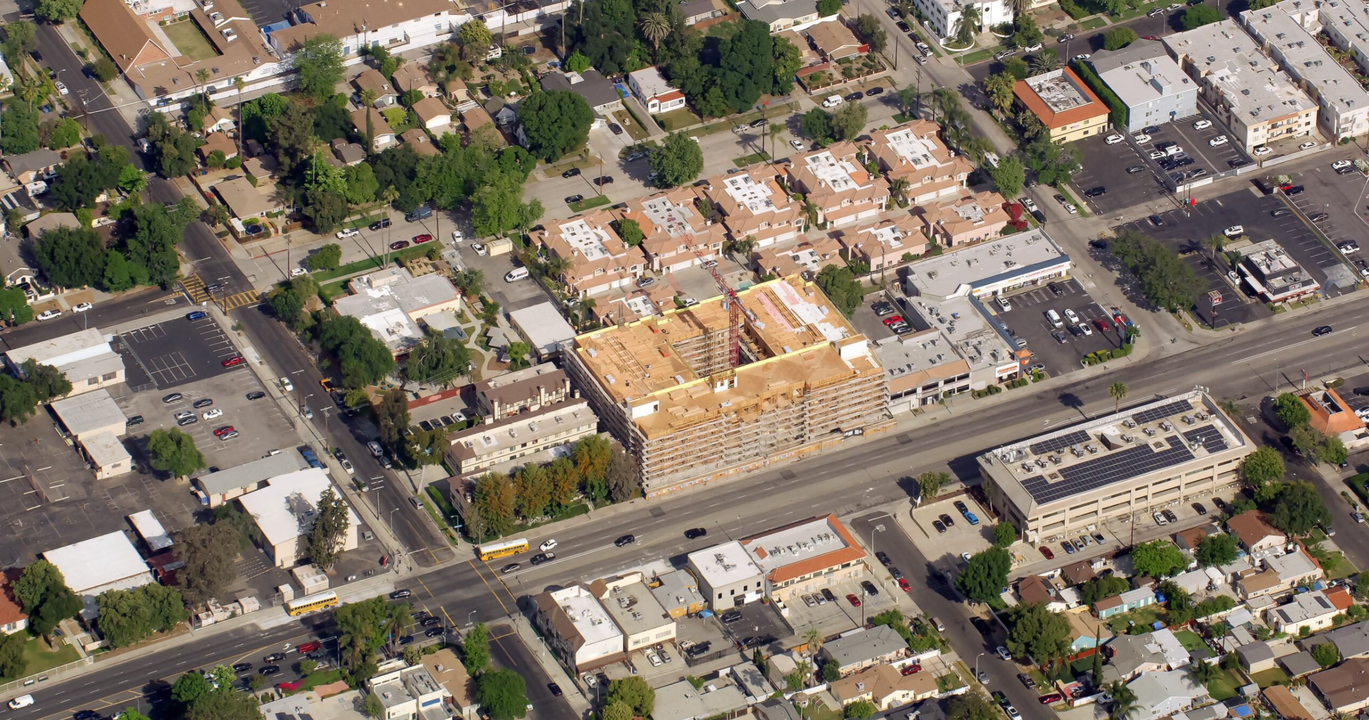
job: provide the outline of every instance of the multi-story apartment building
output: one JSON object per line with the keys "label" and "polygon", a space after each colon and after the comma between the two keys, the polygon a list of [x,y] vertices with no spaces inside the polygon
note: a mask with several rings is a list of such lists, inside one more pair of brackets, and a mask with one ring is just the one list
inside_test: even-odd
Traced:
{"label": "multi-story apartment building", "polygon": [[621,212],[622,219],[636,222],[642,231],[643,239],[640,247],[647,257],[650,269],[665,274],[685,269],[721,257],[726,236],[724,226],[703,215],[696,204],[698,197],[693,187],[684,187],[630,201]]}
{"label": "multi-story apartment building", "polygon": [[1197,105],[1198,87],[1168,54],[1161,42],[1150,40],[1139,40],[1121,49],[1094,53],[1087,61],[1099,78],[1119,99],[1127,108],[1126,131],[1137,134],[1146,126],[1157,125],[1193,116],[1198,113]]}
{"label": "multi-story apartment building", "polygon": [[446,456],[459,475],[467,478],[497,470],[511,470],[533,460],[551,461],[550,450],[567,446],[597,431],[598,418],[583,399],[573,399],[495,420],[487,417],[486,422],[449,435]]}
{"label": "multi-story apartment building", "polygon": [[872,174],[864,167],[861,149],[851,142],[840,142],[822,149],[793,156],[783,166],[788,186],[806,196],[818,208],[817,223],[828,228],[838,227],[875,217],[886,208],[890,194],[889,183],[883,178]]}
{"label": "multi-story apartment building", "polygon": [[929,202],[914,211],[914,216],[920,223],[922,232],[927,238],[943,247],[957,247],[996,238],[1011,218],[1003,206],[1007,203],[1002,196],[992,191],[973,193],[963,190],[959,195]]}
{"label": "multi-story apartment building", "polygon": [[1218,117],[1236,136],[1232,138],[1248,153],[1258,146],[1281,139],[1301,137],[1310,134],[1317,122],[1317,105],[1264,55],[1249,36],[1231,19],[1165,37],[1164,42],[1172,56],[1199,85],[1201,97],[1217,110]]}
{"label": "multi-story apartment building", "polygon": [[615,217],[607,211],[599,210],[561,220],[546,222],[545,229],[530,233],[530,243],[542,247],[549,256],[563,261],[564,267],[557,278],[568,295],[578,297],[596,295],[632,285],[640,278],[647,266],[647,260],[640,247],[627,246],[612,227]]}
{"label": "multi-story apartment building", "polygon": [[1150,514],[1155,509],[1209,495],[1229,493],[1239,485],[1238,469],[1243,459],[1254,450],[1254,444],[1209,395],[1197,389],[1177,397],[1165,398],[994,449],[976,458],[992,503],[1020,530],[1024,539],[1035,544],[1073,535],[1092,525]]}
{"label": "multi-story apartment building", "polygon": [[940,127],[929,120],[916,120],[896,127],[871,133],[870,150],[890,182],[900,179],[907,181],[906,199],[913,204],[922,204],[958,194],[975,168],[973,163],[964,155],[953,155],[938,135]]}
{"label": "multi-story apartment building", "polygon": [[1240,13],[1240,21],[1255,40],[1318,105],[1320,125],[1329,139],[1339,140],[1369,133],[1369,95],[1356,77],[1334,59],[1317,39],[1324,29],[1329,39],[1339,47],[1360,49],[1369,44],[1369,26],[1362,2],[1312,2],[1308,0],[1285,0],[1271,7]]}
{"label": "multi-story apartment building", "polygon": [[497,420],[562,402],[575,396],[568,378],[564,372],[551,363],[542,363],[531,367],[502,374],[475,384],[476,408],[482,416]]}
{"label": "multi-story apartment building", "polygon": [[838,231],[836,236],[845,248],[848,259],[866,263],[871,272],[877,272],[909,261],[923,254],[929,248],[929,237],[923,232],[922,224],[917,217],[905,211],[899,210],[891,213],[892,217],[879,219],[875,222],[848,229]]}
{"label": "multi-story apartment building", "polygon": [[310,38],[320,35],[329,35],[340,40],[344,58],[358,56],[365,47],[383,47],[395,55],[433,45],[445,40],[470,16],[451,0],[412,0],[402,3],[376,3],[369,0],[320,0],[299,7],[290,15],[292,26],[274,31],[268,36],[271,44],[281,56],[287,56]]}
{"label": "multi-story apartment building", "polygon": [[732,240],[752,239],[758,248],[788,241],[803,235],[806,223],[801,204],[793,200],[779,182],[779,174],[769,164],[758,164],[737,173],[711,177],[698,191],[710,201],[721,216],[723,225]]}
{"label": "multi-story apartment building", "polygon": [[1108,126],[1110,110],[1083,82],[1070,68],[1063,68],[1018,81],[1013,88],[1018,102],[1041,121],[1052,141],[1071,142],[1105,132]]}
{"label": "multi-story apartment building", "polygon": [[721,296],[685,308],[584,334],[565,355],[568,373],[633,458],[647,494],[653,496],[757,467],[774,458],[796,455],[880,421],[886,403],[884,374],[865,337],[856,332],[816,285],[793,276],[754,285],[737,294],[744,313],[737,338],[739,361],[733,368],[730,356],[730,313]]}
{"label": "multi-story apartment building", "polygon": [[979,11],[980,24],[984,28],[990,28],[1014,21],[1013,3],[1002,0],[975,0],[969,3],[962,0],[915,0],[914,5],[921,13],[926,26],[936,34],[942,42],[947,42],[957,34],[961,18],[966,7],[972,5]]}

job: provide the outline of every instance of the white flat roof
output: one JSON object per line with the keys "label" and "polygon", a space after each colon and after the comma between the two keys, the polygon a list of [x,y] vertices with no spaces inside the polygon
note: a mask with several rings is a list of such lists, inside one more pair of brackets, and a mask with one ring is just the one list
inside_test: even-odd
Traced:
{"label": "white flat roof", "polygon": [[[1260,10],[1249,10],[1241,14],[1242,21],[1257,37],[1261,37],[1282,55],[1287,66],[1303,81],[1315,88],[1325,107],[1338,115],[1357,110],[1363,111],[1369,107],[1369,94],[1349,72],[1331,57],[1314,36],[1299,19],[1318,22],[1317,8],[1311,3],[1298,0],[1286,0],[1276,5]],[[1358,2],[1363,12],[1364,2]]]}
{"label": "white flat roof", "polygon": [[569,618],[586,644],[592,644],[618,637],[622,637],[623,633],[615,624],[605,608],[599,602],[584,586],[577,584],[550,593],[551,598],[557,603]]}
{"label": "white flat roof", "polygon": [[860,187],[853,177],[854,173],[860,170],[852,158],[834,156],[830,150],[822,150],[801,156],[801,161],[821,182],[829,187],[833,192],[842,192]]}
{"label": "white flat roof", "polygon": [[13,363],[17,366],[30,358],[41,364],[58,365],[94,356],[112,351],[106,339],[98,328],[89,329],[9,350],[6,354]]}
{"label": "white flat roof", "polygon": [[723,587],[764,574],[762,570],[754,561],[750,553],[737,541],[733,541],[688,554],[688,562],[697,569],[702,576],[702,580],[712,587]]}
{"label": "white flat roof", "polygon": [[53,411],[71,433],[78,438],[86,433],[113,425],[124,425],[127,418],[106,389],[99,390],[54,401],[49,404]]}
{"label": "white flat roof", "polygon": [[746,545],[754,562],[766,573],[799,562],[851,547],[834,524],[837,520],[831,516],[824,516],[748,539]]}
{"label": "white flat roof", "polygon": [[139,534],[149,546],[154,553],[173,544],[171,539],[162,525],[155,517],[152,510],[148,509],[128,516],[129,520]]}
{"label": "white flat roof", "polygon": [[117,437],[113,433],[101,432],[80,439],[81,445],[85,450],[91,461],[98,468],[108,468],[122,462],[131,464],[131,456]]}
{"label": "white flat roof", "polygon": [[990,284],[1003,277],[1026,273],[1047,265],[1069,262],[1069,258],[1043,230],[1039,228],[960,248],[909,265],[907,278],[925,296],[943,298],[968,294],[977,287]]}
{"label": "white flat roof", "polygon": [[43,557],[60,570],[69,588],[79,595],[93,589],[145,575],[149,583],[152,578],[149,569],[132,542],[121,530],[42,553]]}
{"label": "white flat roof", "polygon": [[1233,21],[1229,19],[1165,37],[1164,42],[1173,54],[1188,57],[1206,80],[1221,89],[1224,103],[1248,125],[1256,125],[1315,108],[1315,103],[1304,93],[1266,56],[1260,51],[1251,37]]}
{"label": "white flat roof", "polygon": [[564,344],[570,343],[575,338],[575,331],[551,302],[545,302],[511,311],[509,315],[515,327],[527,338],[530,345],[541,355],[556,351]]}
{"label": "white flat roof", "polygon": [[[253,518],[269,543],[277,545],[293,539],[306,532],[312,524],[318,502],[324,491],[332,486],[331,481],[322,469],[308,468],[271,478],[266,487],[236,498]],[[349,522],[359,527],[360,521],[349,507]],[[335,493],[341,498],[342,494],[334,488]]]}

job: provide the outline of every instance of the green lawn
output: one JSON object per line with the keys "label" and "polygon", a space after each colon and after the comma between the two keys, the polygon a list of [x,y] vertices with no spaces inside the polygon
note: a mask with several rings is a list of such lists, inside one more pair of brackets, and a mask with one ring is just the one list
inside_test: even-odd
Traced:
{"label": "green lawn", "polygon": [[991,59],[994,54],[1002,49],[1002,46],[993,46],[954,56],[958,64],[965,66]]}
{"label": "green lawn", "polygon": [[1091,31],[1106,26],[1108,23],[1105,17],[1094,17],[1080,23],[1080,31]]}
{"label": "green lawn", "polygon": [[330,670],[314,672],[303,679],[298,690],[294,691],[285,691],[286,696],[295,692],[305,692],[313,689],[318,686],[327,685],[339,681],[342,677],[342,672],[339,668]]}
{"label": "green lawn", "polygon": [[712,25],[707,28],[706,36],[724,39],[730,38],[740,31],[742,26],[740,22],[733,21],[722,22]]}
{"label": "green lawn", "polygon": [[701,119],[689,109],[686,107],[680,109],[656,115],[655,118],[657,124],[667,131],[671,132],[681,128],[688,127],[700,123]]}
{"label": "green lawn", "polygon": [[46,652],[46,644],[39,638],[32,638],[25,644],[23,653],[25,661],[25,674],[30,675],[40,673],[47,670],[79,660],[80,656],[78,651],[73,647],[64,643],[59,643],[57,652]]}
{"label": "green lawn", "polygon": [[739,158],[734,158],[733,162],[738,168],[742,168],[752,164],[765,161],[770,159],[769,154],[765,152],[759,152]]}
{"label": "green lawn", "polygon": [[193,60],[203,60],[216,57],[218,54],[195,23],[187,19],[166,25],[162,28],[168,37],[180,52]]}
{"label": "green lawn", "polygon": [[1074,205],[1077,209],[1080,217],[1088,218],[1089,214],[1084,204],[1076,201],[1068,190],[1062,187],[1057,187],[1058,192],[1066,198],[1066,201]]}
{"label": "green lawn", "polygon": [[1276,667],[1269,670],[1257,673],[1253,673],[1251,677],[1258,685],[1262,689],[1278,684],[1288,685],[1290,679],[1284,671]]}
{"label": "green lawn", "polygon": [[1184,648],[1190,651],[1195,651],[1201,649],[1206,649],[1206,645],[1200,637],[1195,633],[1189,630],[1181,630],[1174,633],[1176,638]]}
{"label": "green lawn", "polygon": [[613,119],[617,121],[627,132],[634,142],[640,142],[647,139],[648,135],[647,131],[636,119],[633,115],[625,110],[612,114]]}
{"label": "green lawn", "polygon": [[1214,701],[1219,702],[1238,696],[1237,689],[1243,684],[1228,670],[1222,670],[1221,674],[1214,680],[1207,684],[1208,691]]}
{"label": "green lawn", "polygon": [[593,208],[610,204],[610,201],[606,195],[602,195],[585,199],[581,201],[568,204],[573,211],[578,213]]}
{"label": "green lawn", "polygon": [[1163,608],[1152,605],[1118,616],[1108,619],[1109,629],[1115,634],[1125,634],[1130,626],[1129,621],[1134,622],[1137,632],[1148,632],[1154,622],[1158,620],[1162,622],[1166,620]]}
{"label": "green lawn", "polygon": [[313,273],[314,280],[320,283],[336,278],[341,277],[373,268],[380,267],[381,261],[377,258],[372,257],[357,261],[328,270]]}

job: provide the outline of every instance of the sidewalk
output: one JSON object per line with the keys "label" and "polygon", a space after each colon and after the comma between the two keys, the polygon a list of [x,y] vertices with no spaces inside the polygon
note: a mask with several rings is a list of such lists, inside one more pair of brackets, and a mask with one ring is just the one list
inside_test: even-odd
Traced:
{"label": "sidewalk", "polygon": [[523,614],[513,615],[510,621],[520,639],[537,661],[551,681],[557,684],[565,692],[563,698],[581,717],[587,717],[593,706],[581,693],[579,687],[566,673],[561,665],[557,662]]}

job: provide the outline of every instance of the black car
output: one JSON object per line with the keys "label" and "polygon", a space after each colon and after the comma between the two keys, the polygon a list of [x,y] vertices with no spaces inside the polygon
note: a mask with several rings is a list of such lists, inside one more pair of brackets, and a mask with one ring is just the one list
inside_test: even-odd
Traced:
{"label": "black car", "polygon": [[1177,515],[1171,510],[1166,509],[1161,511],[1164,516],[1170,523],[1174,523],[1178,522]]}
{"label": "black car", "polygon": [[757,128],[767,125],[767,120],[763,118],[754,121],[750,123],[749,127],[753,128]]}
{"label": "black car", "polygon": [[1288,208],[1279,208],[1271,211],[1271,217],[1277,218],[1287,216],[1292,214],[1292,210]]}
{"label": "black car", "polygon": [[896,580],[904,578],[904,574],[896,567],[890,567],[889,571],[892,577]]}
{"label": "black car", "polygon": [[1150,223],[1155,226],[1163,226],[1164,224],[1163,219],[1159,215],[1153,214],[1148,217]]}
{"label": "black car", "polygon": [[609,129],[616,135],[621,135],[624,131],[620,125],[616,123],[609,123]]}
{"label": "black car", "polygon": [[577,203],[583,200],[583,196],[579,194],[574,194],[564,198],[564,201],[567,205]]}
{"label": "black car", "polygon": [[554,560],[556,556],[554,552],[548,552],[544,553],[539,553],[531,558],[530,563],[535,566]]}
{"label": "black car", "polygon": [[521,53],[525,55],[529,55],[534,54],[535,50],[534,46],[530,45],[525,45],[520,48]]}
{"label": "black car", "polygon": [[1106,194],[1106,188],[1103,186],[1096,186],[1085,191],[1084,195],[1089,198],[1094,198],[1102,196]]}
{"label": "black car", "polygon": [[179,401],[183,399],[183,395],[180,393],[172,393],[163,397],[162,400],[165,404],[168,404]]}
{"label": "black car", "polygon": [[1038,222],[1043,225],[1047,223],[1047,217],[1041,210],[1038,209],[1030,211],[1030,213]]}
{"label": "black car", "polygon": [[614,541],[614,545],[619,548],[635,543],[635,535],[629,534],[618,538]]}
{"label": "black car", "polygon": [[861,99],[864,97],[864,93],[860,91],[855,91],[845,96],[845,101],[856,101]]}
{"label": "black car", "polygon": [[99,713],[93,710],[81,710],[73,714],[73,720],[98,720],[100,717]]}
{"label": "black car", "polygon": [[193,415],[185,417],[183,417],[177,420],[177,426],[186,426],[192,424],[196,424],[198,421],[198,417]]}
{"label": "black car", "polygon": [[392,224],[390,218],[382,218],[381,220],[374,222],[369,225],[369,228],[372,232],[391,227]]}
{"label": "black car", "polygon": [[424,633],[425,637],[432,638],[442,636],[445,632],[445,628],[441,627],[436,627],[428,630]]}
{"label": "black car", "polygon": [[211,406],[215,403],[212,398],[203,398],[196,401],[191,406],[197,409]]}
{"label": "black car", "polygon": [[521,564],[516,562],[507,564],[500,569],[501,574],[509,574],[514,572],[521,568]]}
{"label": "black car", "polygon": [[875,552],[877,560],[886,567],[890,566],[892,562],[890,557],[886,553],[882,551]]}
{"label": "black car", "polygon": [[232,666],[233,671],[237,673],[243,673],[251,671],[253,667],[251,663],[247,663],[237,663]]}
{"label": "black car", "polygon": [[1056,297],[1060,297],[1063,295],[1063,291],[1060,286],[1056,283],[1053,282],[1048,284],[1048,290]]}
{"label": "black car", "polygon": [[906,33],[910,32],[911,28],[904,21],[900,20],[896,24],[900,31]]}
{"label": "black car", "polygon": [[572,168],[562,173],[562,177],[567,179],[579,176],[581,174],[581,170],[577,168]]}
{"label": "black car", "polygon": [[1220,511],[1225,512],[1227,509],[1228,505],[1224,499],[1215,496],[1212,500],[1213,503]]}
{"label": "black car", "polygon": [[262,391],[254,391],[246,394],[246,399],[251,400],[256,400],[264,398],[266,395],[266,393]]}
{"label": "black car", "polygon": [[983,636],[988,636],[992,635],[992,629],[988,623],[984,619],[976,616],[970,618],[970,621],[973,627]]}
{"label": "black car", "polygon": [[430,616],[423,619],[418,623],[423,627],[430,627],[436,625],[440,622],[440,619],[435,617]]}
{"label": "black car", "polygon": [[1195,502],[1191,504],[1191,506],[1199,516],[1204,516],[1208,514],[1206,507],[1203,504]]}
{"label": "black car", "polygon": [[414,635],[403,635],[398,638],[399,645],[406,645],[412,643],[414,639]]}
{"label": "black car", "polygon": [[744,617],[741,612],[734,610],[723,613],[719,617],[720,621],[725,624],[730,624],[740,620]]}
{"label": "black car", "polygon": [[268,664],[278,662],[286,659],[287,656],[283,653],[272,653],[263,657],[263,662]]}
{"label": "black car", "polygon": [[141,415],[135,415],[127,418],[126,423],[127,426],[133,426],[141,424],[144,422],[144,417]]}
{"label": "black car", "polygon": [[1147,126],[1142,129],[1142,133],[1152,135],[1160,133],[1160,128],[1157,126]]}
{"label": "black car", "polygon": [[954,526],[954,521],[949,514],[941,514],[938,519],[942,524],[949,528]]}
{"label": "black car", "polygon": [[1323,336],[1329,334],[1333,331],[1332,327],[1328,325],[1322,325],[1324,326],[1319,326],[1312,331],[1312,334],[1317,337]]}
{"label": "black car", "polygon": [[598,186],[602,186],[610,184],[614,182],[613,176],[604,176],[602,177],[596,178],[591,181],[594,185]]}
{"label": "black car", "polygon": [[944,534],[946,531],[946,526],[939,520],[934,520],[933,525],[936,530],[939,534]]}
{"label": "black car", "polygon": [[275,665],[267,665],[258,669],[258,673],[263,676],[267,676],[277,674],[281,672],[280,667]]}
{"label": "black car", "polygon": [[410,597],[412,594],[411,590],[407,589],[398,589],[389,594],[389,598],[392,600],[396,600]]}
{"label": "black car", "polygon": [[867,580],[861,582],[861,586],[867,596],[876,596],[879,594],[879,590],[874,584]]}
{"label": "black car", "polygon": [[831,590],[827,588],[823,588],[821,592],[825,600],[829,602],[835,602],[836,598],[835,594]]}
{"label": "black car", "polygon": [[959,512],[963,514],[968,512],[969,510],[965,503],[957,500],[958,501],[953,502],[953,507]]}
{"label": "black car", "polygon": [[1233,168],[1233,169],[1242,167],[1250,163],[1249,161],[1243,158],[1237,158],[1229,161],[1228,162],[1229,167]]}
{"label": "black car", "polygon": [[686,530],[684,534],[686,538],[691,540],[707,536],[707,530],[704,528],[691,528],[693,529]]}
{"label": "black car", "polygon": [[867,96],[875,96],[883,93],[885,89],[881,86],[877,86],[865,92]]}
{"label": "black car", "polygon": [[1301,194],[1305,191],[1305,187],[1301,185],[1294,185],[1284,191],[1285,195],[1290,196],[1295,196]]}
{"label": "black car", "polygon": [[547,685],[548,690],[552,695],[554,697],[563,697],[563,692],[557,683],[552,682]]}
{"label": "black car", "polygon": [[1024,673],[1019,673],[1017,677],[1022,684],[1029,690],[1036,690],[1036,686],[1034,680],[1028,675]]}

